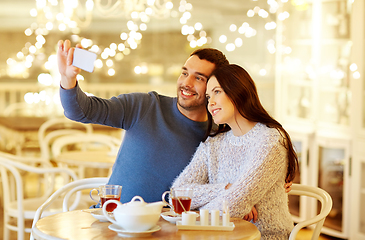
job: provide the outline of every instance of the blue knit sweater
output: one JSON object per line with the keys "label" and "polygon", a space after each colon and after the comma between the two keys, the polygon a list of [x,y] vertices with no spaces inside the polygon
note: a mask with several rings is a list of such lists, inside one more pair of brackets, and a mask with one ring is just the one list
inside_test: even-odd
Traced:
{"label": "blue knit sweater", "polygon": [[77,84],[75,88],[67,90],[60,88],[60,96],[65,116],[72,120],[87,123],[101,124],[126,130],[124,139],[117,156],[110,179],[108,183],[122,185],[121,203],[129,202],[133,196],[140,195],[147,202],[160,201],[163,192],[168,190],[175,178],[188,164],[197,147],[203,138],[207,127],[207,122],[195,122],[182,115],[177,107],[177,99],[157,94],[157,92],[124,94],[108,99],[86,96]]}

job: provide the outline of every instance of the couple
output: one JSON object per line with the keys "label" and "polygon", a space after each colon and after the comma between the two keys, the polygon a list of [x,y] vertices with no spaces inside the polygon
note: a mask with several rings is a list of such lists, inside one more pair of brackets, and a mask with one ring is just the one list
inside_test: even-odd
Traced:
{"label": "couple", "polygon": [[[86,123],[96,123],[125,129],[126,133],[108,184],[118,184],[123,186],[122,202],[126,202],[136,195],[142,196],[147,202],[158,201],[162,193],[169,188],[175,178],[173,186],[189,185],[195,188],[193,206],[197,208],[220,209],[223,199],[228,199],[232,217],[244,217],[255,205],[258,211],[258,219],[256,224],[264,238],[287,239],[293,226],[287,203],[288,199],[283,187],[285,181],[293,181],[297,159],[288,135],[278,122],[271,118],[260,104],[254,83],[246,71],[237,65],[230,65],[224,55],[216,49],[200,49],[192,53],[182,68],[178,81],[177,98],[160,95],[155,92],[124,94],[108,99],[86,96],[77,84],[76,77],[80,70],[72,66],[73,51],[68,40],[59,42],[58,61],[61,78],[60,96],[67,118]],[[212,132],[211,116],[219,127]],[[206,110],[206,99],[208,99],[208,108],[210,116]]]}

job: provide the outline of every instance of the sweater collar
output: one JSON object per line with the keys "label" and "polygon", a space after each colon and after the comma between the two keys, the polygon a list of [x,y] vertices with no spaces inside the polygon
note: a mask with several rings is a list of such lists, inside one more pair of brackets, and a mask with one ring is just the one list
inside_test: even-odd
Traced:
{"label": "sweater collar", "polygon": [[261,123],[257,123],[252,129],[245,134],[241,136],[234,136],[233,131],[231,130],[227,132],[227,136],[230,143],[231,144],[237,146],[241,146],[254,137],[263,125]]}

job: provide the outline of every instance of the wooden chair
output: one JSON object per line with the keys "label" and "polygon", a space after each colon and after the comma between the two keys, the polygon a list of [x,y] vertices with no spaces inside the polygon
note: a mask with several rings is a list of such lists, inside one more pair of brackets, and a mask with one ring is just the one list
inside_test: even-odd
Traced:
{"label": "wooden chair", "polygon": [[[116,156],[119,149],[121,143],[121,139],[110,136],[103,134],[91,134],[75,134],[63,136],[56,139],[52,145],[52,155],[56,158],[63,152],[69,151],[71,145],[71,150],[83,151],[87,152],[98,151],[105,151],[105,155]],[[75,165],[79,169],[77,170],[79,178],[84,178],[85,174],[85,169],[83,165],[79,164],[75,161]],[[103,168],[100,164],[95,163],[94,165],[90,165],[89,168]]]}
{"label": "wooden chair", "polygon": [[89,133],[89,134],[93,133],[93,129],[92,125],[88,124],[81,123],[70,120],[64,117],[59,118],[53,118],[43,123],[40,127],[38,131],[38,139],[40,147],[41,154],[41,158],[45,161],[50,161],[52,158],[50,149],[53,142],[56,138],[63,136],[72,134],[85,133]]}
{"label": "wooden chair", "polygon": [[289,240],[295,240],[298,233],[302,228],[310,226],[315,224],[311,240],[315,240],[318,239],[326,217],[327,217],[330,212],[332,208],[332,204],[333,204],[331,196],[324,190],[320,188],[301,184],[293,184],[292,189],[289,193],[289,195],[295,195],[312,197],[316,199],[321,202],[321,206],[320,213],[315,216],[305,220],[297,223],[293,229],[290,235]]}
{"label": "wooden chair", "polygon": [[[3,191],[4,217],[3,239],[8,240],[10,235],[10,231],[17,231],[17,239],[20,240],[24,239],[24,233],[26,232],[30,233],[31,229],[25,227],[25,220],[33,220],[37,209],[53,192],[56,187],[56,174],[65,174],[71,179],[76,180],[77,178],[76,174],[72,171],[65,168],[43,167],[44,162],[38,160],[38,167],[31,166],[25,163],[37,164],[30,158],[23,158],[19,156],[15,156],[11,157],[11,154],[0,154],[0,171]],[[44,194],[39,197],[25,197],[25,190],[26,182],[23,178],[24,173],[41,175],[44,177]],[[60,203],[56,203],[46,212],[44,212],[44,215],[50,215],[62,211],[62,206]],[[16,224],[10,220],[16,218]]]}
{"label": "wooden chair", "polygon": [[[88,189],[90,190],[99,186],[107,184],[109,178],[86,178],[82,179],[76,180],[65,185],[52,194],[37,210],[34,216],[32,227],[34,227],[38,220],[43,216],[44,211],[48,209],[53,202],[61,196],[64,196],[63,203],[63,212],[67,212],[67,211],[75,209],[75,201],[69,208],[69,200],[72,195],[82,190]],[[33,240],[33,236],[31,234],[31,240]]]}

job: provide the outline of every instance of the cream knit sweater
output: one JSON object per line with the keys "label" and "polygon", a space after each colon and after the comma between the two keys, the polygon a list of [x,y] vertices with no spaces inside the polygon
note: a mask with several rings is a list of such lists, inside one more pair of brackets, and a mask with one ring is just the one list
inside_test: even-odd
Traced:
{"label": "cream knit sweater", "polygon": [[[222,203],[224,199],[229,200],[230,216],[242,218],[251,211],[254,204],[258,212],[258,219],[255,224],[260,231],[263,239],[287,239],[294,225],[288,207],[288,198],[284,188],[287,166],[287,157],[286,150],[281,143],[283,140],[279,132],[275,129],[267,127],[258,122],[249,132],[242,136],[237,137],[230,131],[209,138],[199,146],[190,163],[174,181],[172,187],[187,186],[194,188],[194,194],[191,209],[205,208],[210,210],[217,209],[222,209]],[[229,183],[233,184],[227,191],[224,187]]]}

